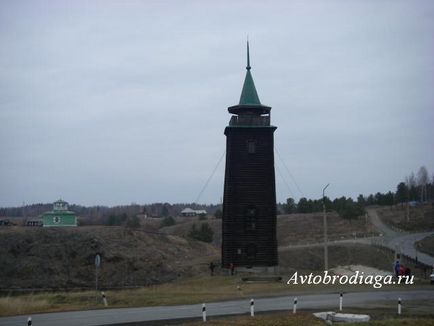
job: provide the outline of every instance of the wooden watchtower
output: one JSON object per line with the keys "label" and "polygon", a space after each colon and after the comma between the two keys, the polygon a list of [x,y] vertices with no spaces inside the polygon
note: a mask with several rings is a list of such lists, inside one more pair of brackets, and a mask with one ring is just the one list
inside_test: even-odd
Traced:
{"label": "wooden watchtower", "polygon": [[229,112],[232,116],[224,132],[227,138],[226,151],[226,162],[223,207],[222,236],[222,267],[228,267],[231,263],[237,267],[278,266],[278,261],[276,230],[276,206],[274,156],[274,131],[278,128],[270,124],[270,106],[261,105],[251,73],[249,50],[249,46],[247,42],[247,70],[239,104],[228,108]]}

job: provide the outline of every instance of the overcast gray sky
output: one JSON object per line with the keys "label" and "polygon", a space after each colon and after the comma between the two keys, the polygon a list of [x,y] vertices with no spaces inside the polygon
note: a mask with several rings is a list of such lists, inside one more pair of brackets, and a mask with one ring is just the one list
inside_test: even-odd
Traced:
{"label": "overcast gray sky", "polygon": [[[352,196],[392,190],[407,175],[425,164],[431,175],[434,171],[434,1],[364,0],[304,1],[26,1],[2,0],[0,6],[0,206],[19,205],[23,203],[52,202],[60,197],[70,202],[84,205],[165,202],[191,202],[195,200],[225,150],[224,129],[230,118],[227,107],[238,103],[245,72],[247,33],[250,40],[252,73],[261,102],[272,107],[272,123],[277,126],[275,144],[285,163],[276,155],[277,200],[282,202],[289,196],[319,198],[324,185],[329,183],[328,196]],[[224,159],[198,202],[218,203],[223,195]]]}

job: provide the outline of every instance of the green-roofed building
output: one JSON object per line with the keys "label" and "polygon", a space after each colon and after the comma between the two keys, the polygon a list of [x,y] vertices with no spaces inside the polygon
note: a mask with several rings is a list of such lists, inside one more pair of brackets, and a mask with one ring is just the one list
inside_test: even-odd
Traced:
{"label": "green-roofed building", "polygon": [[73,212],[68,210],[68,203],[60,199],[58,201],[54,202],[52,211],[46,212],[41,216],[43,223],[43,227],[77,227],[77,215]]}

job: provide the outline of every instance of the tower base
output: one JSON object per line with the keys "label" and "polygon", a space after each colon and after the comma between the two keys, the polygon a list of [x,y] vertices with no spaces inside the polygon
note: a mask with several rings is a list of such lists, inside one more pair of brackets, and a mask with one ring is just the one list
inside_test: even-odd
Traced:
{"label": "tower base", "polygon": [[257,266],[249,268],[247,267],[237,267],[236,270],[238,272],[251,274],[253,276],[278,276],[280,273],[280,269],[278,265],[274,266]]}

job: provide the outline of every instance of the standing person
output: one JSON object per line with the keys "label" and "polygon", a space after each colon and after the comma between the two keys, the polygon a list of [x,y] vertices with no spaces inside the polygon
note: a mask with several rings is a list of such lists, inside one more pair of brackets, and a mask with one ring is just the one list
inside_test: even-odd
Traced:
{"label": "standing person", "polygon": [[230,272],[232,277],[234,274],[235,269],[235,265],[232,263],[230,263]]}
{"label": "standing person", "polygon": [[398,259],[395,264],[395,274],[397,278],[400,274],[400,263]]}
{"label": "standing person", "polygon": [[215,265],[212,261],[209,266],[211,276],[215,275],[214,274]]}

